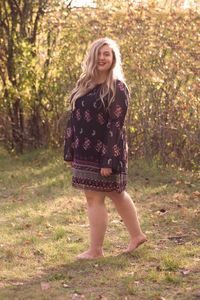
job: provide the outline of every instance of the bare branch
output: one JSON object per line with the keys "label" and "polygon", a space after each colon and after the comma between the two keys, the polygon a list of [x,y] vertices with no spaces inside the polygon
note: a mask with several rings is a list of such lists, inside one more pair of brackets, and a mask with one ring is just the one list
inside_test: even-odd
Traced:
{"label": "bare branch", "polygon": [[17,8],[19,14],[21,19],[22,19],[22,12],[17,1],[15,0],[13,0],[14,3]]}
{"label": "bare branch", "polygon": [[[1,25],[5,28],[7,35],[9,35],[10,29],[9,23],[8,12],[6,7],[5,0],[3,2],[3,6],[5,14],[5,18],[6,19],[2,20],[1,21]],[[6,22],[4,21],[5,20],[6,20]]]}
{"label": "bare branch", "polygon": [[34,44],[36,39],[36,35],[38,26],[39,20],[41,16],[41,14],[42,16],[44,12],[44,8],[48,1],[49,0],[43,1],[45,0],[39,0],[39,5],[36,17],[35,16],[34,26],[31,39],[30,38],[31,43],[33,43]]}

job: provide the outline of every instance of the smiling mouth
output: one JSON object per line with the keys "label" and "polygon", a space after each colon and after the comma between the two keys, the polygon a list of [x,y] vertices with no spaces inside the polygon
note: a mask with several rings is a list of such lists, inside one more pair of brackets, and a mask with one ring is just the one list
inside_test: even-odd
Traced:
{"label": "smiling mouth", "polygon": [[106,64],[107,63],[98,63],[98,65],[102,65],[102,66]]}

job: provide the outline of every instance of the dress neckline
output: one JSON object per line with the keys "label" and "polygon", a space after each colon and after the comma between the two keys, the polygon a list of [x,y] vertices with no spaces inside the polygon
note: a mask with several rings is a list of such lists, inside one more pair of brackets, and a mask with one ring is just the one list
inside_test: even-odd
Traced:
{"label": "dress neckline", "polygon": [[93,89],[95,89],[101,86],[102,84],[101,82],[100,84],[96,84]]}

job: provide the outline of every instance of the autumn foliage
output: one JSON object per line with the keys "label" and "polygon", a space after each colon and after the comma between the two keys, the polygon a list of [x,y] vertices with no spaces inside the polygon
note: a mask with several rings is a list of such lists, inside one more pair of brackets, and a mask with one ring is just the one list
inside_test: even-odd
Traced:
{"label": "autumn foliage", "polygon": [[1,78],[0,83],[0,139],[7,149],[13,149],[18,152],[28,149],[51,145],[62,146],[63,134],[66,118],[62,118],[63,114],[70,107],[65,102],[79,75],[81,63],[89,43],[98,37],[107,36],[113,38],[120,44],[124,69],[131,96],[126,124],[127,128],[130,157],[139,158],[155,159],[163,163],[178,165],[188,168],[196,169],[200,160],[200,118],[198,92],[198,56],[197,33],[199,25],[199,13],[195,10],[159,10],[154,5],[144,6],[136,6],[132,1],[123,1],[120,6],[118,1],[112,1],[112,6],[107,7],[99,0],[96,8],[73,8],[64,1],[50,1],[46,0],[30,1],[26,6],[19,1],[9,1],[4,0],[0,10],[0,38],[1,42],[0,53]]}

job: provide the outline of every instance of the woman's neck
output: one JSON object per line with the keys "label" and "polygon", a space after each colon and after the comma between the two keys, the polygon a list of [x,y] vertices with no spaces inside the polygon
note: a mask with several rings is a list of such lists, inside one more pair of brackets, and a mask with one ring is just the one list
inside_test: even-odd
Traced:
{"label": "woman's neck", "polygon": [[95,80],[95,81],[97,84],[101,84],[101,83],[105,82],[106,78],[107,78],[107,74],[105,73],[102,73],[98,74],[98,75]]}

